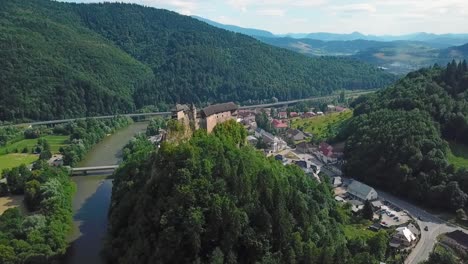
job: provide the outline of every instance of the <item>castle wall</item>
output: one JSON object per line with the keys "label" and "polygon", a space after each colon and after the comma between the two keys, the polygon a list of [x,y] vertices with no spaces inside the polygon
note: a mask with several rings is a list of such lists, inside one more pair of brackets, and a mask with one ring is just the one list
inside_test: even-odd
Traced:
{"label": "castle wall", "polygon": [[232,116],[230,111],[226,111],[228,112],[223,112],[216,114],[210,116],[206,118],[206,129],[208,133],[211,133],[216,125],[219,123],[222,123],[231,119],[232,119]]}

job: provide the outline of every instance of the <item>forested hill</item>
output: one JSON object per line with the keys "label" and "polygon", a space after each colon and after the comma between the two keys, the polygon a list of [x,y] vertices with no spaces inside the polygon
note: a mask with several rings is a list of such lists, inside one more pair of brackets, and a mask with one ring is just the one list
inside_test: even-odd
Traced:
{"label": "forested hill", "polygon": [[347,162],[345,168],[347,176],[355,177],[388,190],[430,205],[455,210],[468,207],[468,168],[458,168],[449,164],[448,155],[450,151],[448,141],[453,146],[468,146],[468,69],[466,61],[458,64],[454,61],[445,68],[435,67],[411,73],[392,87],[378,92],[374,95],[360,98],[355,103],[355,116],[344,134],[348,137],[345,152]]}
{"label": "forested hill", "polygon": [[189,141],[177,144],[164,142],[155,154],[150,151],[155,148],[144,136],[134,140],[124,149],[124,163],[115,174],[109,218],[109,229],[106,254],[109,263],[121,264],[130,263],[268,263],[353,264],[376,263],[385,258],[389,241],[385,231],[366,238],[353,234],[353,238],[345,237],[344,226],[350,222],[351,209],[337,205],[326,182],[320,183],[304,173],[299,167],[292,165],[285,166],[272,158],[268,158],[248,145],[245,139],[247,132],[240,124],[232,120],[216,126],[214,132],[209,135],[202,131],[197,131]]}
{"label": "forested hill", "polygon": [[309,58],[286,50],[268,46],[250,37],[216,28],[195,19],[168,11],[128,4],[74,4],[43,0],[5,0],[0,6],[0,88],[0,120],[31,119],[46,119],[101,114],[129,112],[147,105],[160,105],[181,102],[207,103],[232,100],[239,102],[276,97],[282,100],[329,93],[338,89],[361,89],[382,87],[392,82],[395,77],[357,61],[335,58]]}

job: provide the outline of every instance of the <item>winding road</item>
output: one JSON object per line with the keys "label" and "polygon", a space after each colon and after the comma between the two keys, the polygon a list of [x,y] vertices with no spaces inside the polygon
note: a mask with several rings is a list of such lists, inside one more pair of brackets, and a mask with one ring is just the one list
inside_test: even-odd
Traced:
{"label": "winding road", "polygon": [[[405,261],[405,264],[417,264],[423,261],[427,260],[437,241],[438,236],[444,233],[460,230],[468,234],[468,230],[459,227],[448,223],[436,216],[413,204],[398,198],[381,190],[377,190],[379,197],[384,199],[406,211],[411,215],[416,218],[421,230],[421,237],[418,243],[412,251]],[[428,226],[428,231],[424,231],[424,227]]]}

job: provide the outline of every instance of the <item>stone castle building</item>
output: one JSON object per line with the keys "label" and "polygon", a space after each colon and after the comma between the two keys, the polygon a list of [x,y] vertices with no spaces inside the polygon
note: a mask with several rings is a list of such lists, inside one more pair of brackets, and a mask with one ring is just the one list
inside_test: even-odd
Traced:
{"label": "stone castle building", "polygon": [[231,119],[237,119],[237,113],[238,107],[234,102],[225,103],[212,105],[206,107],[198,111],[196,107],[192,103],[190,106],[185,104],[177,104],[173,110],[172,108],[172,118],[177,120],[183,123],[187,127],[189,127],[195,130],[200,129],[205,129],[209,133],[211,133],[216,125],[224,122]]}

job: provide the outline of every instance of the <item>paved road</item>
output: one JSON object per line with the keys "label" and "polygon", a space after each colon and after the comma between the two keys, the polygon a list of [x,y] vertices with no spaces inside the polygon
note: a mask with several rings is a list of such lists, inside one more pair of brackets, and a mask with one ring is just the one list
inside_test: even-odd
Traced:
{"label": "paved road", "polygon": [[[460,228],[460,227],[450,224],[436,216],[413,204],[383,191],[377,189],[380,198],[384,199],[406,211],[415,218],[421,229],[421,237],[418,243],[412,251],[405,261],[405,264],[418,264],[423,261],[427,260],[437,241],[437,237],[442,234],[458,230],[460,230],[468,234],[468,230]],[[330,171],[325,165],[322,169],[327,175],[334,175],[337,173]],[[428,226],[428,231],[424,231],[424,227]]]}
{"label": "paved road", "polygon": [[[421,239],[406,259],[405,264],[417,264],[427,259],[432,251],[437,241],[437,237],[441,234],[457,230],[461,230],[468,234],[468,230],[449,224],[443,220],[419,207],[380,190],[377,190],[380,198],[382,198],[410,213],[414,218],[420,218],[417,221],[421,229]],[[428,231],[423,230],[427,225]]]}
{"label": "paved road", "polygon": [[[16,124],[13,126],[26,126],[43,125],[63,123],[71,122],[77,120],[83,120],[87,118],[102,119],[107,119],[112,118],[118,116],[137,117],[142,116],[166,116],[171,115],[171,112],[152,112],[150,113],[135,113],[131,114],[111,115],[99,116],[79,118],[75,118],[59,120],[40,121],[36,122],[28,123]],[[278,102],[277,103],[273,103],[254,105],[244,106],[240,106],[239,109],[248,109],[270,107],[277,106],[281,106],[291,104],[293,104],[304,101],[314,101],[326,99],[333,98],[337,97],[337,95],[330,95],[328,96],[312,97],[310,98],[294,100]],[[349,97],[353,97],[370,93],[375,92],[373,89],[368,91],[358,92],[351,92],[346,95]]]}

